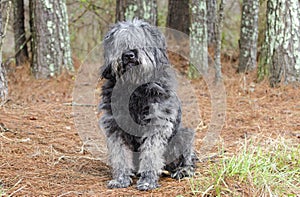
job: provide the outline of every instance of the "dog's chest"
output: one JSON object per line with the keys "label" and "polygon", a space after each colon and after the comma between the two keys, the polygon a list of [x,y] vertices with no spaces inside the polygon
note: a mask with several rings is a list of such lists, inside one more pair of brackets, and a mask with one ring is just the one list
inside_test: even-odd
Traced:
{"label": "dog's chest", "polygon": [[153,85],[149,84],[145,84],[136,89],[130,97],[129,104],[129,111],[131,116],[135,122],[141,125],[145,125],[149,123],[151,120],[151,118],[149,118],[149,114],[155,114],[155,110],[153,106],[155,106],[160,103],[165,99],[166,99],[164,94],[159,89],[155,88],[153,88]]}
{"label": "dog's chest", "polygon": [[145,92],[141,91],[136,91],[131,95],[129,103],[129,111],[131,116],[136,123],[141,125],[145,125],[149,123],[150,121],[150,119],[148,117],[151,112],[152,107],[154,104],[159,102],[159,97],[147,94]]}

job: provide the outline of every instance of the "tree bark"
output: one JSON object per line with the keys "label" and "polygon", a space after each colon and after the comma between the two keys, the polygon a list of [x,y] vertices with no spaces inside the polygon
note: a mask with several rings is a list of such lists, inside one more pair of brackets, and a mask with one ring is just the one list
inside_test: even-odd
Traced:
{"label": "tree bark", "polygon": [[131,20],[135,18],[143,19],[143,20],[148,22],[153,25],[157,25],[157,1],[155,0],[146,0],[148,1],[142,0],[117,0],[116,5],[116,22],[120,21]]}
{"label": "tree bark", "polygon": [[206,74],[208,70],[208,61],[207,38],[207,20],[206,15],[207,17],[206,8],[206,0],[192,0],[190,3],[191,16],[190,39],[190,47],[191,47],[190,51],[191,61],[192,63],[190,67],[189,76],[190,77],[192,78],[197,77],[197,73],[195,71],[193,66],[196,66],[201,74]]}
{"label": "tree bark", "polygon": [[72,62],[70,44],[70,40],[68,26],[68,21],[66,5],[65,0],[41,0],[39,1],[30,1],[31,20],[30,18],[32,38],[32,71],[36,78],[46,78],[53,77],[60,74],[64,70],[69,72],[73,72],[74,68]]}
{"label": "tree bark", "polygon": [[240,34],[240,44],[239,42],[240,48],[239,63],[238,72],[240,73],[250,71],[255,69],[256,67],[257,48],[258,30],[258,20],[259,4],[259,0],[243,0],[242,11],[241,29]]}
{"label": "tree bark", "polygon": [[28,51],[26,43],[25,29],[24,20],[25,19],[24,14],[24,4],[23,0],[13,0],[14,12],[14,21],[13,25],[14,33],[15,46],[15,50],[16,56],[15,54],[16,64],[18,66],[24,64],[28,59]]}
{"label": "tree bark", "polygon": [[0,106],[6,101],[8,93],[8,89],[7,84],[6,75],[4,66],[2,64],[2,48],[3,44],[2,42],[3,38],[2,31],[2,6],[2,1],[0,0]]}
{"label": "tree bark", "polygon": [[280,83],[288,83],[297,81],[300,82],[300,36],[299,32],[300,26],[300,15],[299,11],[300,9],[298,0],[267,0],[267,27],[265,37],[265,41],[263,45],[262,53],[259,64],[259,80],[266,76],[269,76],[270,85],[274,86]]}
{"label": "tree bark", "polygon": [[221,69],[222,68],[221,61],[221,54],[222,36],[223,27],[224,11],[225,4],[224,0],[221,0],[220,3],[219,7],[218,12],[217,20],[215,24],[216,35],[215,42],[214,56],[215,68],[216,72],[215,77],[216,81],[218,81],[222,78],[222,74]]}
{"label": "tree bark", "polygon": [[189,0],[169,0],[168,10],[167,23],[167,27],[177,30],[186,34],[189,35],[190,22],[189,5]]}
{"label": "tree bark", "polygon": [[0,63],[0,106],[4,103],[5,103],[6,100],[8,95],[8,89],[6,75],[5,69],[3,64],[2,63],[2,51],[1,49],[0,61],[1,65]]}
{"label": "tree bark", "polygon": [[208,40],[208,45],[209,47],[213,47],[215,44],[216,34],[215,25],[217,18],[216,20],[217,14],[217,1],[215,0],[206,0],[207,10],[207,22]]}

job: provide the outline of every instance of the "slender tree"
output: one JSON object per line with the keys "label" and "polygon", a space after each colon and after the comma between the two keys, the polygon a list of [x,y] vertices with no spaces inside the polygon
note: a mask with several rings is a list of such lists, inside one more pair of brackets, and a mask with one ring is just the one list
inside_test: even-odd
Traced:
{"label": "slender tree", "polygon": [[153,25],[157,25],[157,1],[155,0],[146,0],[148,1],[142,0],[117,0],[116,5],[116,22],[121,21],[128,20],[132,20],[133,18],[137,18],[142,19],[148,22]]}
{"label": "slender tree", "polygon": [[0,106],[6,101],[8,93],[8,89],[6,75],[5,69],[3,64],[2,63],[2,49],[0,52],[1,53],[0,58],[0,64],[1,62],[0,67]]}
{"label": "slender tree", "polygon": [[269,76],[271,86],[275,86],[277,84],[282,82],[285,83],[300,81],[300,36],[299,32],[300,26],[300,13],[299,0],[267,0],[267,25],[264,43],[260,60],[259,65],[259,80],[266,76]]}
{"label": "slender tree", "polygon": [[189,35],[190,20],[189,7],[189,0],[169,0],[168,9],[167,23],[167,27],[177,30],[186,34]]}
{"label": "slender tree", "polygon": [[3,23],[2,22],[2,1],[0,0],[0,106],[4,103],[7,97],[8,93],[8,91],[5,69],[2,63],[2,45],[3,47],[2,38],[3,34],[2,27]]}
{"label": "slender tree", "polygon": [[219,81],[222,77],[221,66],[222,68],[221,61],[221,53],[222,35],[223,28],[224,10],[225,4],[224,0],[220,0],[220,2],[218,10],[217,20],[215,23],[215,32],[216,30],[214,53],[214,64],[216,72],[215,77],[216,81]]}
{"label": "slender tree", "polygon": [[24,19],[24,1],[22,0],[13,0],[14,18],[13,29],[14,29],[15,49],[15,53],[16,65],[18,66],[24,63],[28,60],[28,52],[26,42],[25,30]]}
{"label": "slender tree", "polygon": [[32,38],[32,71],[36,78],[45,78],[52,77],[59,74],[64,70],[66,70],[69,72],[73,72],[74,70],[71,57],[70,40],[68,26],[68,21],[66,5],[65,0],[51,0],[47,1],[30,1],[30,22]]}
{"label": "slender tree", "polygon": [[207,22],[208,40],[208,45],[209,47],[213,47],[215,43],[216,35],[215,25],[216,21],[217,13],[217,0],[206,0],[207,10]]}
{"label": "slender tree", "polygon": [[189,77],[193,78],[197,76],[194,65],[195,66],[196,66],[201,74],[205,74],[208,70],[208,61],[207,38],[207,21],[206,4],[206,0],[191,0],[190,4],[191,16],[190,39],[190,56],[192,64],[191,64],[189,73]]}
{"label": "slender tree", "polygon": [[239,41],[240,48],[239,63],[238,72],[243,72],[250,71],[256,68],[257,47],[258,31],[258,22],[259,4],[259,0],[243,0],[242,9],[241,31],[240,32],[240,43]]}

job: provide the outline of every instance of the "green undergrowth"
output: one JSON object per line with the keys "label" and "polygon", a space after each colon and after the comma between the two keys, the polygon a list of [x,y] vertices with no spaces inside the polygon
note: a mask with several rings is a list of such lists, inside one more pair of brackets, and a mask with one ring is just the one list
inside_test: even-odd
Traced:
{"label": "green undergrowth", "polygon": [[0,197],[4,196],[5,194],[4,188],[0,185]]}
{"label": "green undergrowth", "polygon": [[220,159],[214,161],[210,161],[204,167],[200,167],[201,173],[190,180],[190,190],[188,196],[271,196],[300,196],[300,144],[290,141],[281,137],[276,139],[257,140],[245,140],[241,146],[241,148],[236,154],[229,156],[222,153]]}

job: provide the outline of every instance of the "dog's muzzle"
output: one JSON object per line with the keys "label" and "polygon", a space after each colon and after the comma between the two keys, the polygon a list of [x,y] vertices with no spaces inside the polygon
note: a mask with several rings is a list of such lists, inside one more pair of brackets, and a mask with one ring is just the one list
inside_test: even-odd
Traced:
{"label": "dog's muzzle", "polygon": [[127,70],[131,68],[132,67],[137,66],[139,64],[137,50],[131,50],[124,52],[122,55],[122,57],[123,69]]}

